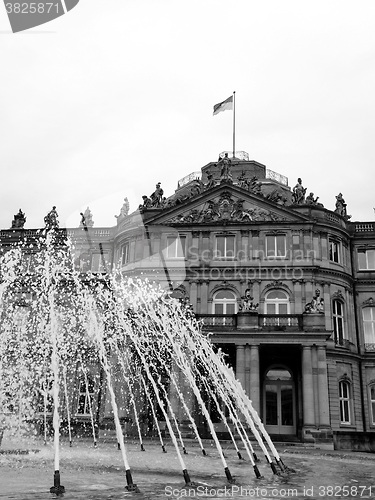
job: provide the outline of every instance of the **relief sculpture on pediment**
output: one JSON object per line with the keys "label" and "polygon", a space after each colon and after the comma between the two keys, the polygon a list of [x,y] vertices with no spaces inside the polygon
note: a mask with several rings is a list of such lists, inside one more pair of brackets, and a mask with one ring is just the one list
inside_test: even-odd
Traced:
{"label": "relief sculpture on pediment", "polygon": [[268,210],[253,206],[245,206],[245,200],[241,199],[233,199],[229,191],[225,191],[218,200],[209,200],[202,207],[196,208],[185,214],[180,214],[174,217],[170,222],[173,223],[183,223],[187,224],[196,223],[202,223],[223,222],[227,221],[234,222],[281,221],[283,221],[287,219],[279,215]]}

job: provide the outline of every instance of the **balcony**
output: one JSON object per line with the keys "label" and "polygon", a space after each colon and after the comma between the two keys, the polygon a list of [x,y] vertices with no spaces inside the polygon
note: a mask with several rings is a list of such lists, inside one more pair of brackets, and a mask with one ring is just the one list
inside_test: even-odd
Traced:
{"label": "balcony", "polygon": [[226,330],[258,330],[280,332],[294,332],[308,330],[325,330],[324,323],[325,318],[323,314],[315,315],[291,315],[268,315],[253,313],[241,313],[232,315],[208,314],[196,314],[197,319],[201,321],[205,330],[219,331]]}
{"label": "balcony", "polygon": [[231,315],[209,314],[202,314],[204,315],[196,314],[196,318],[202,322],[205,329],[209,328],[220,329],[233,329],[233,330],[237,329],[237,315]]}

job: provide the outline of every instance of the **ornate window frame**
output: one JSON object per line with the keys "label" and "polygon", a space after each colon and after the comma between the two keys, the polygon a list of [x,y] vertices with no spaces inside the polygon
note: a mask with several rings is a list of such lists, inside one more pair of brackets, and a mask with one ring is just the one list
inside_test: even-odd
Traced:
{"label": "ornate window frame", "polygon": [[[230,287],[221,287],[214,290],[212,294],[212,314],[227,314],[227,306],[233,304],[234,306],[234,312],[229,314],[236,314],[238,311],[238,298],[236,292]],[[222,298],[217,299],[217,295],[224,292],[229,292],[234,298]],[[219,313],[215,311],[215,305],[219,305],[219,304],[223,305],[223,312]]]}
{"label": "ornate window frame", "polygon": [[[267,291],[264,296],[264,314],[277,314],[277,315],[284,314],[290,314],[291,306],[290,296],[285,289],[279,288],[274,288]],[[274,298],[268,299],[269,295],[276,292],[280,292],[285,295],[285,298]],[[279,308],[280,305],[287,305],[287,313],[280,313]],[[268,305],[272,305],[271,304],[275,305],[275,313],[270,313],[268,310]]]}
{"label": "ornate window frame", "polygon": [[[375,300],[371,297],[362,303],[362,320],[364,340],[365,351],[375,351]],[[365,319],[365,311],[370,311],[370,319]],[[366,326],[370,325],[370,328],[366,328]],[[366,332],[368,336],[366,339]],[[371,330],[371,332],[368,331]]]}
{"label": "ornate window frame", "polygon": [[[266,259],[270,260],[275,259],[287,259],[287,233],[283,232],[266,232],[265,237],[265,251]],[[283,253],[278,253],[279,247],[279,243],[278,238],[283,238]],[[273,238],[273,242],[272,249],[269,243]]]}
{"label": "ornate window frame", "polygon": [[349,426],[353,425],[353,412],[352,389],[352,384],[350,379],[346,376],[345,376],[338,380],[339,411],[340,415],[340,426]]}
{"label": "ornate window frame", "polygon": [[375,380],[370,381],[370,382],[368,386],[368,392],[369,412],[369,422],[370,426],[375,428]]}
{"label": "ornate window frame", "polygon": [[122,266],[127,265],[130,261],[130,244],[128,241],[121,246],[121,264]]}
{"label": "ornate window frame", "polygon": [[[375,271],[375,248],[362,247],[358,247],[357,250],[357,255],[358,271],[362,272],[365,271]],[[369,257],[368,253],[373,251],[373,262],[374,260],[373,267],[369,267]],[[365,258],[365,267],[361,267],[360,253],[364,253],[365,255],[364,260]]]}
{"label": "ornate window frame", "polygon": [[342,264],[343,260],[342,242],[337,238],[335,237],[329,237],[329,245],[328,249],[329,259],[330,261],[338,264]]}
{"label": "ornate window frame", "polygon": [[184,234],[166,234],[166,258],[171,259],[185,259],[186,253],[187,236]]}
{"label": "ornate window frame", "polygon": [[345,317],[346,311],[344,298],[340,290],[333,294],[331,298],[332,303],[331,304],[333,332],[334,337],[334,341],[336,345],[344,345],[344,340],[347,340],[346,331],[346,319]]}
{"label": "ornate window frame", "polygon": [[[213,260],[234,260],[236,257],[236,235],[233,231],[229,233],[214,233],[214,251]],[[223,253],[218,247],[219,239],[224,239],[224,244]],[[228,245],[229,241],[229,237],[232,241],[233,238],[233,245]],[[229,253],[232,252],[232,254]]]}

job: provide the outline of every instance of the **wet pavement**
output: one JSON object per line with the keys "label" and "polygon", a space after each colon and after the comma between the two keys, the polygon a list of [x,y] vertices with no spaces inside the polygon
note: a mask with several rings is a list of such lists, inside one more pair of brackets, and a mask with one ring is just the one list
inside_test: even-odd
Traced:
{"label": "wet pavement", "polygon": [[[127,442],[127,452],[133,479],[139,489],[138,493],[127,491],[124,464],[116,443],[100,443],[96,449],[90,441],[73,443],[71,449],[67,443],[62,443],[60,468],[61,474],[61,484],[65,486],[66,491],[63,498],[69,500],[129,499],[150,500],[194,498],[217,499],[225,498],[240,499],[278,499],[287,498],[310,499],[346,498],[350,499],[375,498],[375,454],[343,451],[329,451],[300,446],[291,446],[281,443],[276,445],[284,464],[296,472],[288,471],[275,475],[258,449],[253,447],[261,460],[258,466],[262,477],[257,479],[249,459],[243,452],[244,460],[239,460],[236,452],[229,443],[223,443],[225,461],[235,481],[232,485],[227,481],[223,462],[210,441],[205,442],[207,456],[203,456],[199,448],[193,443],[186,443],[187,455],[182,454],[182,464],[171,443],[167,443],[167,453],[162,453],[160,445],[155,441],[144,442],[145,452],[141,451],[139,444],[135,442]],[[19,500],[39,500],[55,498],[49,491],[53,483],[54,454],[52,444],[35,443],[27,447],[17,444],[18,450],[35,450],[25,454],[14,454],[15,447],[5,443],[0,453],[0,499]],[[182,471],[183,466],[187,470],[193,484],[186,486]]]}

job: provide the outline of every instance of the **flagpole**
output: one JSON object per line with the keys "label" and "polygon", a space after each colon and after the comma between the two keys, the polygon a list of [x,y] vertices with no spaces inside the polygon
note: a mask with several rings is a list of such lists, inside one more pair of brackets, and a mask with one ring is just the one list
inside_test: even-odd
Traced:
{"label": "flagpole", "polygon": [[236,92],[234,90],[233,95],[233,159],[235,156],[235,94]]}

